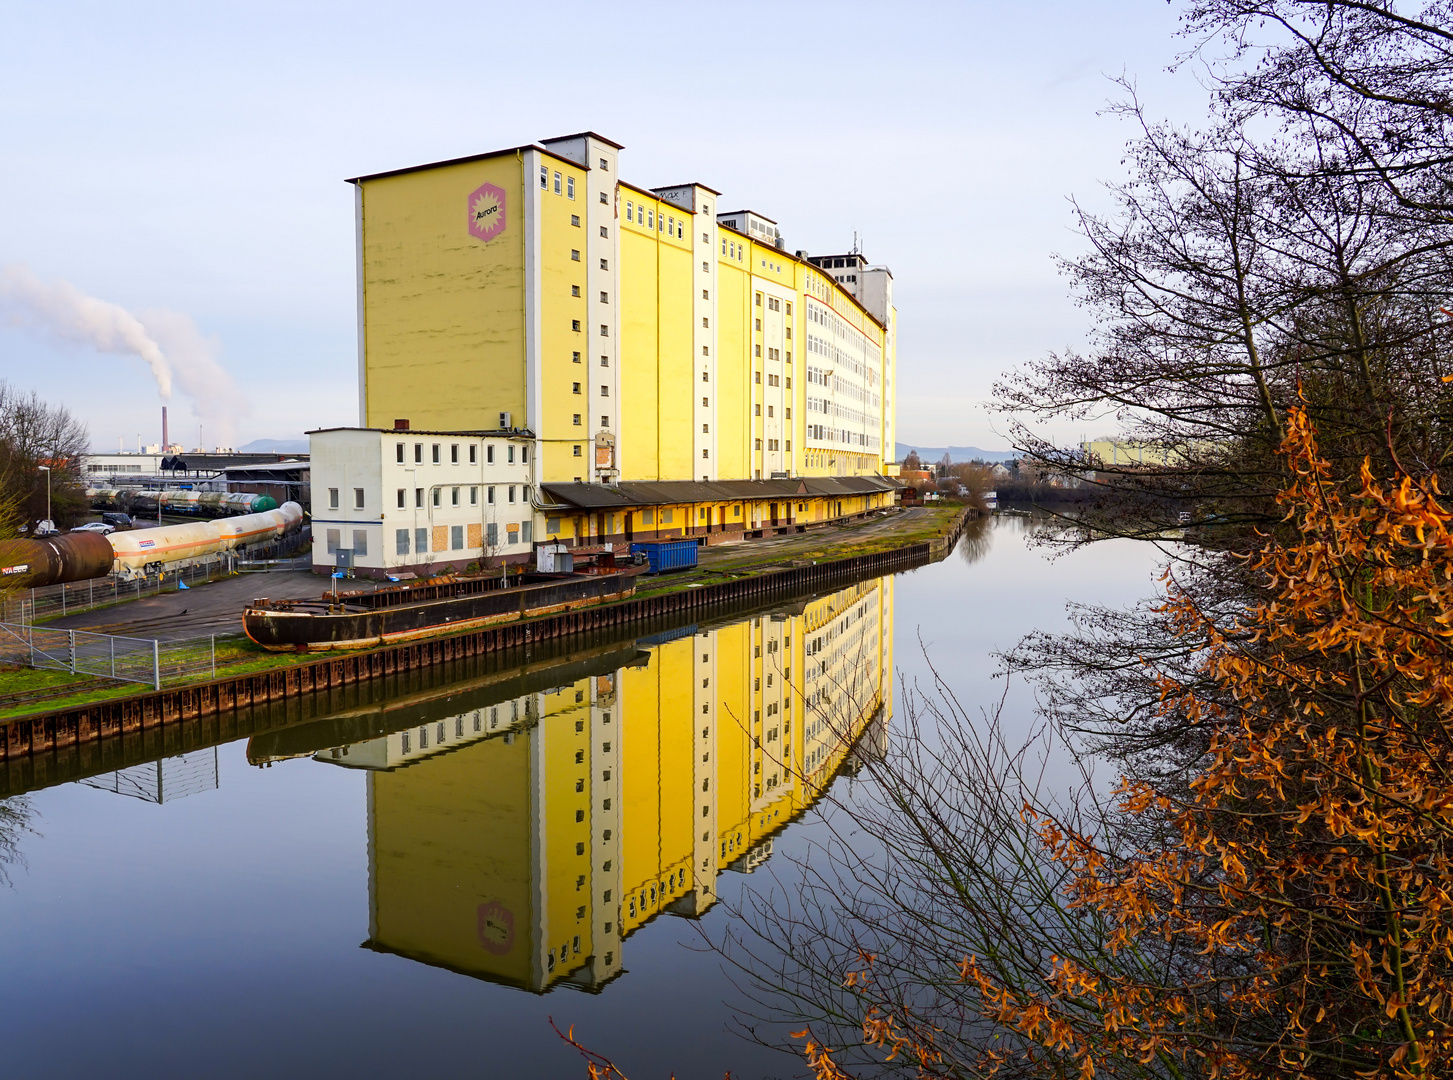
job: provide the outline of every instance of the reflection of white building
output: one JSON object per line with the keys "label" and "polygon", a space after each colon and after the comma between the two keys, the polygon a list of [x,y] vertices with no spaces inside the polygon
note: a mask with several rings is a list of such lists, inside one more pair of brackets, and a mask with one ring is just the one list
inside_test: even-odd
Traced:
{"label": "reflection of white building", "polygon": [[528,558],[534,540],[530,456],[533,438],[512,432],[448,432],[345,428],[310,431],[314,569],[335,568],[340,550],[350,552],[351,565],[366,577],[425,572],[487,560]]}
{"label": "reflection of white building", "polygon": [[212,747],[80,780],[83,785],[160,804],[205,791],[217,789],[219,785],[217,750]]}

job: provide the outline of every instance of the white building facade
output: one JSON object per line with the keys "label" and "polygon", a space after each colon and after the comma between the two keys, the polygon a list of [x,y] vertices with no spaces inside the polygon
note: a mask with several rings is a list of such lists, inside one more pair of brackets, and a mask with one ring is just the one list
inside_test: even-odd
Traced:
{"label": "white building facade", "polygon": [[530,556],[535,538],[532,504],[532,434],[518,431],[457,432],[351,428],[310,431],[313,496],[313,562],[315,571],[326,572],[345,562],[360,576],[387,577],[524,561]]}

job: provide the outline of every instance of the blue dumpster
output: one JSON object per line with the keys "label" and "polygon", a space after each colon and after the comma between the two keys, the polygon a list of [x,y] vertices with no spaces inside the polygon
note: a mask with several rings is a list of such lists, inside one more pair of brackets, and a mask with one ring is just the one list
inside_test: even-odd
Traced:
{"label": "blue dumpster", "polygon": [[659,573],[665,571],[694,568],[697,564],[698,544],[693,540],[663,542],[635,543],[631,546],[632,553],[646,553],[648,560],[650,573]]}

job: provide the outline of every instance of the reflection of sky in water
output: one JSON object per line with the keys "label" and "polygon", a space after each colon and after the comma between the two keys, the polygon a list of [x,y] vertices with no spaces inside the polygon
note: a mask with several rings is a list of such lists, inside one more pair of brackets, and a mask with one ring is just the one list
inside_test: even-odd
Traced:
{"label": "reflection of sky in water", "polygon": [[[732,989],[714,956],[681,947],[700,945],[690,921],[659,915],[664,907],[719,920],[712,903],[770,883],[770,873],[738,874],[775,847],[765,869],[776,872],[812,831],[811,816],[784,831],[775,821],[796,814],[811,790],[755,744],[770,732],[808,772],[835,768],[832,733],[806,715],[786,716],[781,685],[790,656],[796,683],[816,660],[820,689],[837,692],[854,677],[865,702],[880,679],[864,658],[882,654],[910,681],[928,677],[920,636],[940,674],[971,707],[999,700],[993,655],[1030,630],[1062,624],[1064,599],[1123,604],[1153,589],[1153,551],[1120,542],[1050,561],[1022,542],[1023,523],[1000,520],[977,563],[954,557],[843,601],[657,645],[647,662],[508,700],[538,704],[508,738],[474,709],[429,719],[430,747],[419,747],[417,716],[405,751],[400,724],[385,737],[349,744],[350,769],[283,754],[265,771],[248,765],[246,742],[217,750],[218,788],[159,805],[72,783],[33,795],[39,817],[14,889],[0,892],[0,959],[8,975],[3,1000],[12,1024],[11,1069],[24,1076],[582,1075],[578,1060],[548,1032],[549,1014],[638,1075],[790,1075],[800,1067],[725,1032]],[[1031,726],[1030,696],[1016,685],[1005,709],[1010,725]],[[516,990],[606,984],[597,994]],[[897,628],[887,639],[863,616],[868,610]],[[583,928],[580,957],[597,956],[595,970],[575,959],[576,924]],[[591,809],[579,839],[575,812]],[[592,782],[577,794],[582,765]]]}

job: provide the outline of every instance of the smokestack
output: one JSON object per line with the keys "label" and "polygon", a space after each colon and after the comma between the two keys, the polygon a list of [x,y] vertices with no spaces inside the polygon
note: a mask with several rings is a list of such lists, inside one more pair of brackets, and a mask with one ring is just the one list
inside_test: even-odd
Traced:
{"label": "smokestack", "polygon": [[169,445],[168,430],[167,408],[164,404],[161,408],[162,426],[162,453],[167,454]]}

